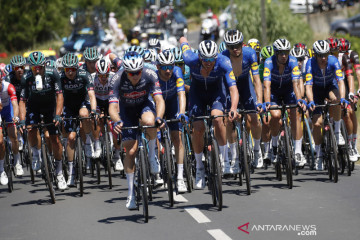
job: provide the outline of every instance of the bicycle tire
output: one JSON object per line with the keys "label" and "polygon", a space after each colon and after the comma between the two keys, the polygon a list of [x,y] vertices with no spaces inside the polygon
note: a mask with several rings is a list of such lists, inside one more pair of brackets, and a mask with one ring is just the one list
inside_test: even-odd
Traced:
{"label": "bicycle tire", "polygon": [[312,136],[309,123],[307,119],[308,118],[304,118],[304,121],[306,129],[306,134],[307,132],[306,136],[307,136],[310,149],[310,169],[312,170],[314,169],[315,159],[314,147],[312,143],[312,139],[311,135]]}
{"label": "bicycle tire", "polygon": [[77,137],[77,147],[76,151],[77,159],[77,174],[79,182],[79,186],[80,196],[82,197],[84,192],[83,179],[83,163],[82,158],[83,160],[82,153],[82,146],[80,137]]}
{"label": "bicycle tire", "polygon": [[187,187],[188,192],[191,193],[192,191],[192,186],[191,161],[191,157],[188,145],[187,137],[187,133],[185,136],[184,131],[182,131],[181,135],[183,144],[184,152],[185,155],[184,156],[183,166]]}
{"label": "bicycle tire", "polygon": [[49,166],[49,161],[45,147],[45,146],[43,143],[41,146],[42,160],[43,166],[44,168],[46,185],[47,185],[49,191],[52,204],[55,204],[56,200],[55,195],[55,193],[52,180],[50,175]]}
{"label": "bicycle tire", "polygon": [[30,165],[29,172],[30,170],[30,175],[31,183],[34,184],[35,182],[35,175],[31,165],[32,163],[32,153],[30,145],[27,142],[26,146],[27,144],[26,148],[27,146],[27,158],[29,163],[28,164]]}
{"label": "bicycle tire", "polygon": [[330,139],[331,149],[333,150],[333,154],[330,154],[330,161],[333,174],[333,179],[334,183],[337,183],[338,181],[338,147],[336,141],[332,124],[330,124]]}
{"label": "bicycle tire", "polygon": [[347,171],[347,175],[350,176],[351,176],[351,163],[349,153],[348,132],[347,134],[347,132],[344,121],[341,118],[341,133],[344,138],[345,142],[345,146],[340,147],[343,149],[342,154],[344,158],[343,158],[345,165],[346,163]]}
{"label": "bicycle tire", "polygon": [[223,203],[222,194],[222,173],[220,165],[219,152],[219,147],[217,142],[215,138],[212,139],[211,154],[211,166],[210,171],[211,169],[210,175],[212,179],[213,177],[213,185],[216,202],[215,207],[216,203],[218,207],[218,211],[222,210]]}
{"label": "bicycle tire", "polygon": [[9,152],[9,146],[7,142],[5,144],[5,165],[4,169],[8,179],[8,191],[10,194],[13,190],[13,184],[12,173],[10,161]]}
{"label": "bicycle tire", "polygon": [[170,151],[170,144],[169,139],[165,138],[164,141],[164,164],[164,169],[165,171],[164,176],[166,176],[166,179],[168,191],[168,195],[170,206],[173,207],[174,203],[173,191],[174,191],[173,185],[172,168],[172,159]]}
{"label": "bicycle tire", "polygon": [[287,124],[286,122],[284,127],[285,131],[285,151],[286,157],[286,172],[287,184],[290,190],[293,186],[293,182],[292,169],[293,161],[291,152],[292,150],[289,135],[290,137],[290,132]]}
{"label": "bicycle tire", "polygon": [[243,152],[243,155],[244,153],[242,160],[243,161],[242,163],[244,171],[243,173],[245,176],[246,185],[247,195],[250,195],[251,193],[251,189],[250,174],[248,156],[249,158],[249,152],[247,141],[247,134],[245,130],[243,130],[242,133]]}
{"label": "bicycle tire", "polygon": [[140,192],[143,210],[143,214],[145,223],[149,222],[148,221],[149,213],[148,208],[148,204],[147,185],[145,161],[145,156],[144,149],[139,149],[139,171],[140,179],[138,179],[138,185],[140,188]]}
{"label": "bicycle tire", "polygon": [[108,176],[109,188],[110,189],[112,189],[112,179],[111,162],[111,154],[110,143],[109,136],[107,131],[107,127],[106,122],[104,127],[105,137],[105,142],[106,158],[106,167]]}
{"label": "bicycle tire", "polygon": [[93,159],[95,160],[96,170],[97,184],[100,184],[101,183],[100,168],[100,160],[98,159]]}

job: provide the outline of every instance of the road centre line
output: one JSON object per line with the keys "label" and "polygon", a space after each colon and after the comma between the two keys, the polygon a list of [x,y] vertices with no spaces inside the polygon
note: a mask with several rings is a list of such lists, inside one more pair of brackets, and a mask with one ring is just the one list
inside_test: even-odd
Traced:
{"label": "road centre line", "polygon": [[204,215],[198,208],[190,207],[185,208],[185,210],[199,223],[204,223],[211,222],[211,220]]}

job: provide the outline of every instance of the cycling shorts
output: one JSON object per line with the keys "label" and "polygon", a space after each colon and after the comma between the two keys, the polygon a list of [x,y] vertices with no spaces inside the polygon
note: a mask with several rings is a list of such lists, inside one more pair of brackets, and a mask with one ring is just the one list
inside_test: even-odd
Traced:
{"label": "cycling shorts", "polygon": [[[237,82],[237,86],[239,94],[239,101],[238,108],[241,109],[252,110],[256,110],[257,99],[254,87],[251,78],[251,77],[250,73],[247,79],[249,80],[242,79],[238,79]],[[226,104],[226,110],[230,110],[231,106],[231,99],[230,94],[228,88],[226,88],[227,93]]]}
{"label": "cycling shorts", "polygon": [[14,115],[13,110],[12,104],[11,103],[7,106],[3,107],[2,112],[1,110],[0,115],[2,119],[2,121],[7,122],[12,122],[13,120]]}
{"label": "cycling shorts", "polygon": [[293,85],[292,82],[289,84],[287,84],[280,87],[278,84],[271,83],[271,105],[275,105],[282,106],[282,100],[284,104],[296,104],[297,101],[296,96],[293,89]]}
{"label": "cycling shorts", "polygon": [[[164,118],[167,119],[175,119],[177,114],[179,111],[178,97],[176,94],[175,96],[166,100],[165,101],[165,111]],[[182,124],[179,122],[175,123],[168,123],[168,128],[169,126],[170,131],[181,131],[182,127]]]}
{"label": "cycling shorts", "polygon": [[[90,103],[89,101],[85,101],[80,105],[79,106],[81,107],[76,107],[64,106],[64,110],[63,112],[64,118],[74,118],[78,116],[79,116],[79,112],[81,108],[86,108],[90,111],[91,110]],[[76,132],[76,121],[68,120],[64,120],[64,128],[67,133],[72,132]]]}
{"label": "cycling shorts", "polygon": [[[324,104],[324,100],[325,98],[329,98],[329,92],[334,90],[337,89],[338,89],[338,85],[335,79],[329,84],[325,85],[325,87],[320,85],[313,85],[312,89],[314,101],[315,105],[320,105]],[[322,108],[316,108],[313,113],[314,114],[321,114],[322,110]]]}
{"label": "cycling shorts", "polygon": [[97,102],[97,109],[96,109],[98,113],[104,112],[104,114],[109,115],[108,113],[109,105],[109,100],[102,100],[97,98],[96,100]]}
{"label": "cycling shorts", "polygon": [[[55,113],[55,108],[38,109],[40,108],[38,107],[37,107],[29,105],[27,106],[26,117],[26,125],[38,124],[41,120],[40,115],[43,115],[43,119],[45,124],[52,123],[54,119]],[[53,125],[51,125],[46,127],[49,132],[50,135],[55,135],[59,134],[58,129]]]}

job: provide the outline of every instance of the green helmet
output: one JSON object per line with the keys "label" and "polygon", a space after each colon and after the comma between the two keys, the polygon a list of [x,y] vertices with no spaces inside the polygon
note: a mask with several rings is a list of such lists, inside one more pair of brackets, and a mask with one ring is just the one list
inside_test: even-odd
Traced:
{"label": "green helmet", "polygon": [[83,56],[84,56],[85,60],[90,61],[96,61],[100,59],[100,55],[96,47],[93,47],[85,49]]}
{"label": "green helmet", "polygon": [[63,58],[62,63],[64,68],[69,67],[76,67],[77,69],[79,61],[77,56],[73,53],[67,53]]}
{"label": "green helmet", "polygon": [[261,53],[260,53],[262,58],[265,59],[266,59],[272,56],[273,54],[274,56],[274,51],[273,46],[269,45],[270,46],[266,46],[262,48]]}
{"label": "green helmet", "polygon": [[10,61],[10,63],[13,67],[18,66],[23,66],[27,63],[26,62],[25,58],[20,55],[15,55],[17,56],[12,57]]}
{"label": "green helmet", "polygon": [[31,65],[44,65],[46,60],[45,56],[42,52],[38,51],[34,52],[33,52],[29,55],[28,60],[30,64]]}

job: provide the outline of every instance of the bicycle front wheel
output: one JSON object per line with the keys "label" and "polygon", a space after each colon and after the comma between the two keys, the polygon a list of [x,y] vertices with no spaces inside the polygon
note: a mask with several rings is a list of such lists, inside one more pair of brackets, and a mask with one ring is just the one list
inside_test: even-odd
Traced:
{"label": "bicycle front wheel", "polygon": [[107,127],[105,123],[105,142],[106,158],[106,164],[108,176],[109,185],[109,189],[112,189],[112,181],[111,164],[111,152],[109,136],[108,132],[107,131]]}
{"label": "bicycle front wheel", "polygon": [[290,190],[293,186],[292,171],[292,156],[291,152],[292,150],[291,148],[289,134],[290,134],[288,126],[286,122],[284,127],[285,129],[285,142],[286,166],[286,172],[287,184]]}
{"label": "bicycle front wheel", "polygon": [[248,159],[249,157],[248,140],[246,131],[243,130],[242,132],[242,136],[243,154],[242,163],[243,171],[242,171],[245,176],[247,192],[247,195],[250,195],[251,193],[250,173],[249,167],[249,163]]}
{"label": "bicycle front wheel", "polygon": [[220,165],[219,152],[219,147],[217,142],[216,139],[212,140],[211,150],[210,157],[211,155],[211,159],[210,166],[211,164],[210,172],[210,176],[212,179],[213,187],[212,185],[213,191],[211,192],[215,195],[212,197],[216,200],[214,202],[213,200],[214,206],[218,205],[218,211],[221,211],[223,202],[222,195],[222,173]]}
{"label": "bicycle front wheel", "polygon": [[338,148],[334,133],[333,127],[332,124],[329,124],[330,129],[330,133],[329,137],[330,139],[329,143],[331,144],[331,149],[333,152],[334,153],[330,154],[330,166],[332,170],[334,184],[338,182]]}
{"label": "bicycle front wheel", "polygon": [[164,176],[166,176],[166,179],[168,191],[168,196],[171,208],[174,204],[173,190],[172,165],[172,159],[170,151],[171,149],[169,139],[165,138],[164,141],[164,162],[165,160],[164,169]]}
{"label": "bicycle front wheel", "polygon": [[192,178],[191,164],[192,160],[192,155],[189,155],[193,152],[188,148],[191,147],[187,137],[190,137],[182,131],[182,136],[183,146],[185,150],[184,162],[183,163],[185,176],[188,192],[191,193],[192,191],[193,184],[192,183],[193,179]]}
{"label": "bicycle front wheel", "polygon": [[5,147],[5,167],[4,169],[6,174],[8,178],[8,190],[10,194],[13,190],[13,184],[12,171],[10,161],[9,150],[9,146],[6,142]]}
{"label": "bicycle front wheel", "polygon": [[77,175],[79,182],[79,187],[80,195],[82,198],[84,190],[83,183],[83,163],[82,148],[81,148],[82,146],[80,137],[77,137],[77,147],[76,152],[77,162],[76,160],[77,168]]}
{"label": "bicycle front wheel", "polygon": [[141,196],[141,200],[143,209],[143,211],[144,220],[147,224],[149,215],[148,210],[148,202],[147,187],[146,170],[145,156],[144,149],[139,149],[139,173],[138,186],[140,189],[140,191],[138,192]]}
{"label": "bicycle front wheel", "polygon": [[46,149],[44,144],[41,145],[42,161],[45,174],[45,178],[46,184],[50,193],[51,201],[54,205],[56,201],[55,196],[55,192],[53,184],[52,177],[50,174],[50,165],[49,160],[50,161],[47,155]]}

